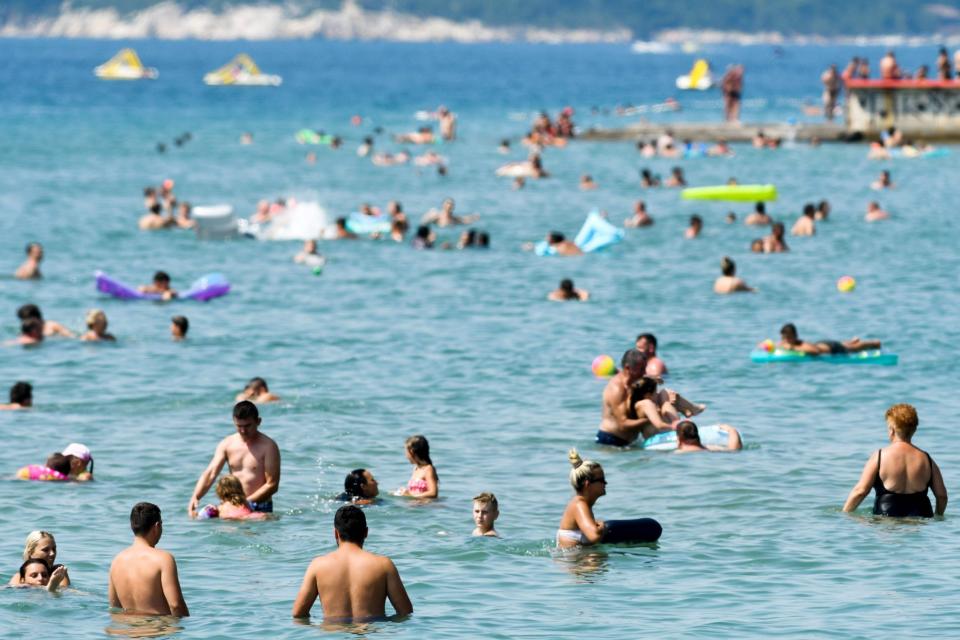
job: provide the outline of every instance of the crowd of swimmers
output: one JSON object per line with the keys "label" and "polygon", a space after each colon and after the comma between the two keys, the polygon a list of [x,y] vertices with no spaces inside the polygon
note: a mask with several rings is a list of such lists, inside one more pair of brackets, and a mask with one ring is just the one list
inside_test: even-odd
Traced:
{"label": "crowd of swimmers", "polygon": [[[17,316],[20,322],[20,333],[16,338],[6,341],[4,345],[28,347],[41,345],[47,338],[56,337],[75,339],[85,342],[116,342],[116,337],[108,331],[108,320],[104,311],[98,308],[90,309],[85,316],[85,330],[78,334],[59,322],[45,319],[38,305],[27,303],[18,308]],[[166,300],[176,296],[176,292],[169,288],[169,276],[163,272],[158,272],[154,279],[154,284],[140,287],[141,292],[161,293]],[[171,317],[169,330],[173,341],[181,341],[186,338],[189,327],[189,321],[185,316],[177,315]]]}

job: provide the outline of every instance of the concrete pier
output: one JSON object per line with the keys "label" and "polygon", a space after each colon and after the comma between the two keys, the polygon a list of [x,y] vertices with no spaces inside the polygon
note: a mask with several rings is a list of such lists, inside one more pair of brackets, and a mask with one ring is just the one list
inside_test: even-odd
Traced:
{"label": "concrete pier", "polygon": [[849,135],[844,125],[840,123],[798,123],[792,126],[782,122],[760,123],[741,123],[715,122],[693,123],[666,123],[638,122],[622,128],[612,129],[589,129],[578,134],[580,140],[609,141],[634,141],[654,139],[669,130],[677,141],[690,140],[701,142],[749,142],[760,130],[769,138],[792,139],[799,142],[807,142],[815,138],[823,142],[840,142],[849,141]]}

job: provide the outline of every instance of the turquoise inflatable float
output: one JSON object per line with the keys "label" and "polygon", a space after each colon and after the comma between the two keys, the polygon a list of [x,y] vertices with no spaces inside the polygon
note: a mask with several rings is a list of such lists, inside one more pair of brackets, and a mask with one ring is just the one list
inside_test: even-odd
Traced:
{"label": "turquoise inflatable float", "polygon": [[[574,240],[575,244],[585,253],[597,251],[620,242],[624,236],[624,231],[613,225],[596,211],[592,211],[587,217],[583,225]],[[541,241],[535,245],[534,252],[539,256],[551,256],[556,255],[556,250],[545,241]]]}
{"label": "turquoise inflatable float", "polygon": [[852,353],[812,355],[797,351],[777,349],[772,352],[761,350],[753,350],[750,355],[752,361],[756,363],[789,363],[822,362],[834,364],[869,364],[891,366],[898,364],[898,355],[890,353],[884,353],[879,350],[870,350]]}

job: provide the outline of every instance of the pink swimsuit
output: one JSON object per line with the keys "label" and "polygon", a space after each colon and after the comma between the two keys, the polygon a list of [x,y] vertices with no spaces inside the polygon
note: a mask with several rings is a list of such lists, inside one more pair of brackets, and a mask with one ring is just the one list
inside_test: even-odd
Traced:
{"label": "pink swimsuit", "polygon": [[408,484],[408,489],[409,493],[414,494],[420,494],[424,493],[428,491],[428,482],[424,479],[420,479],[418,480],[410,480]]}
{"label": "pink swimsuit", "polygon": [[38,465],[32,464],[21,468],[17,472],[17,477],[24,480],[43,481],[67,481],[69,477],[55,470],[49,468],[43,465]]}

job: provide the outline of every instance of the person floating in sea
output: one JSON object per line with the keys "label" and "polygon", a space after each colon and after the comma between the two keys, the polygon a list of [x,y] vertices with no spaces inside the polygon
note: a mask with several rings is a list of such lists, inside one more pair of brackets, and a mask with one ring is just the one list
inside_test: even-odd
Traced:
{"label": "person floating in sea", "polygon": [[98,341],[116,341],[116,337],[107,332],[108,322],[105,313],[99,309],[92,309],[87,314],[86,319],[86,323],[88,330],[79,338],[83,341],[93,342]]}
{"label": "person floating in sea", "polygon": [[378,483],[370,471],[363,468],[353,469],[345,478],[344,483],[344,492],[338,499],[346,501],[359,505],[367,505],[375,503],[379,494]]}
{"label": "person floating in sea", "polygon": [[193,229],[196,225],[196,221],[191,218],[192,207],[189,202],[182,202],[178,205],[176,214],[174,221],[178,228],[187,229]]}
{"label": "person floating in sea", "polygon": [[733,451],[742,449],[742,440],[738,431],[732,426],[725,424],[718,425],[718,429],[727,433],[728,440],[725,446],[704,446],[701,442],[697,425],[691,421],[681,421],[676,428],[678,446],[674,453],[685,453],[709,451]]}
{"label": "person floating in sea", "polygon": [[328,554],[314,558],[307,569],[292,609],[293,618],[308,618],[315,602],[319,598],[325,621],[332,622],[366,621],[385,618],[385,608],[388,598],[399,618],[413,613],[413,608],[396,566],[389,558],[364,551],[363,546],[369,532],[363,510],[352,504],[339,507],[334,518],[334,535],[338,549]]}
{"label": "person floating in sea", "polygon": [[689,220],[689,225],[684,234],[685,239],[693,239],[699,236],[703,227],[703,219],[698,215],[692,215]]}
{"label": "person floating in sea", "polygon": [[826,200],[822,200],[818,203],[814,218],[817,221],[826,221],[829,217],[831,209],[830,203]]}
{"label": "person floating in sea", "polygon": [[176,224],[174,220],[170,215],[166,216],[162,215],[162,206],[158,201],[150,206],[147,213],[142,216],[138,223],[139,230],[148,231],[168,228]]}
{"label": "person floating in sea", "polygon": [[563,279],[560,283],[558,288],[548,294],[547,299],[553,301],[568,301],[572,300],[579,301],[585,301],[589,299],[589,291],[575,288],[572,279]]}
{"label": "person floating in sea", "polygon": [[793,226],[791,232],[792,236],[812,236],[816,234],[815,222],[816,206],[810,202],[804,205],[802,213]]}
{"label": "person floating in sea", "polygon": [[597,189],[599,185],[595,182],[591,176],[587,174],[585,174],[580,177],[579,184],[579,190],[593,190]]}
{"label": "person floating in sea", "polygon": [[60,336],[70,338],[74,338],[75,334],[59,322],[44,319],[41,311],[37,305],[28,302],[17,309],[17,317],[22,321],[29,319],[34,318],[40,321],[42,325],[42,330],[44,337]]}
{"label": "person floating in sea", "polygon": [[142,502],[134,506],[130,515],[130,524],[134,537],[133,543],[115,556],[109,571],[108,586],[108,600],[111,607],[134,615],[147,616],[159,615],[181,617],[189,616],[189,611],[183,596],[179,581],[176,561],[171,553],[155,548],[163,533],[160,508],[153,504]]}
{"label": "person floating in sea", "polygon": [[9,395],[9,403],[5,404],[0,404],[0,410],[19,410],[28,409],[33,406],[32,385],[28,382],[22,381],[18,381],[10,388]]}
{"label": "person floating in sea", "polygon": [[881,340],[865,340],[855,337],[843,342],[830,340],[823,340],[811,343],[801,340],[798,336],[796,326],[792,323],[784,324],[780,331],[781,339],[779,346],[784,349],[792,351],[798,351],[814,356],[826,354],[834,355],[881,349]]}
{"label": "person floating in sea", "polygon": [[641,173],[640,187],[646,188],[661,187],[661,180],[659,176],[654,174],[647,168],[643,168],[640,173]]}
{"label": "person floating in sea", "polygon": [[499,515],[498,501],[494,493],[484,492],[474,496],[472,509],[475,528],[472,534],[474,536],[481,536],[498,537],[498,533],[495,529],[495,523]]}
{"label": "person floating in sea", "polygon": [[178,296],[178,292],[170,287],[171,280],[170,276],[164,271],[158,271],[154,274],[152,284],[148,285],[141,285],[137,290],[142,293],[155,294],[160,294],[163,301],[168,301]]}
{"label": "person floating in sea", "polygon": [[174,341],[181,341],[186,338],[189,327],[189,321],[185,316],[180,315],[171,317],[171,323],[170,328],[171,336]]}
{"label": "person floating in sea", "polygon": [[669,187],[686,187],[687,185],[683,170],[680,166],[671,168],[671,174],[664,183],[664,186]]}
{"label": "person floating in sea", "polygon": [[744,225],[763,226],[770,225],[773,221],[771,217],[767,214],[764,202],[756,202],[754,212],[747,215],[744,221]]}
{"label": "person floating in sea", "polygon": [[[39,559],[47,563],[49,573],[65,565],[56,564],[57,550],[57,545],[53,534],[42,530],[36,530],[29,533],[26,539],[23,554],[23,560]],[[22,586],[25,576],[18,572],[13,575],[8,582],[9,586]],[[65,573],[60,586],[70,586],[69,575]]]}
{"label": "person floating in sea", "polygon": [[225,464],[229,466],[230,473],[237,477],[243,486],[245,495],[253,512],[273,513],[272,497],[279,490],[281,460],[279,448],[273,440],[259,431],[261,420],[256,405],[249,401],[240,401],[233,408],[233,419],[237,433],[225,437],[217,446],[212,460],[199,477],[188,505],[188,515],[196,518],[198,503],[213,484]]}
{"label": "person floating in sea", "polygon": [[636,228],[650,226],[654,224],[654,221],[647,211],[646,205],[643,200],[637,200],[634,205],[632,217],[625,219],[624,226],[630,228]]}
{"label": "person floating in sea", "polygon": [[52,570],[47,561],[41,558],[32,558],[24,561],[19,570],[20,583],[15,586],[26,588],[34,587],[43,588],[51,592],[58,591],[68,577],[67,568],[61,565]]}
{"label": "person floating in sea", "polygon": [[776,253],[790,251],[784,239],[785,226],[780,222],[776,222],[771,225],[771,234],[763,238],[762,247],[764,253]]}
{"label": "person floating in sea", "polygon": [[14,277],[18,279],[39,279],[43,277],[39,268],[44,256],[42,244],[35,242],[31,242],[26,247],[26,260],[14,271]]}
{"label": "person floating in sea", "polygon": [[647,359],[644,353],[637,349],[630,349],[624,353],[621,359],[621,368],[608,382],[603,392],[601,421],[596,436],[596,443],[605,445],[621,447],[628,446],[638,438],[643,428],[649,421],[646,416],[636,418],[631,403],[633,387],[646,374]]}
{"label": "person floating in sea", "polygon": [[[851,491],[843,507],[843,512],[853,512],[873,488],[875,493],[874,515],[897,517],[925,517],[942,516],[947,506],[948,494],[940,469],[929,454],[911,443],[919,422],[916,409],[910,404],[895,404],[886,411],[885,417],[890,445],[871,455],[864,467],[860,479]],[[927,492],[931,488],[936,499],[936,508],[932,509]]]}
{"label": "person floating in sea", "polygon": [[438,475],[431,459],[428,440],[423,435],[415,435],[408,438],[405,442],[405,451],[407,459],[415,467],[407,486],[398,489],[395,495],[419,498],[437,498],[439,483]]}
{"label": "person floating in sea", "polygon": [[459,225],[471,224],[479,220],[480,216],[477,214],[471,214],[463,216],[454,215],[455,202],[451,197],[444,200],[440,209],[431,209],[421,218],[421,223],[426,225],[435,224],[440,227]]}
{"label": "person floating in sea", "polygon": [[890,189],[895,187],[894,183],[892,182],[890,172],[887,170],[882,170],[880,175],[875,181],[871,183],[871,189],[876,190]]}
{"label": "person floating in sea", "polygon": [[864,219],[868,222],[873,222],[885,220],[890,218],[890,214],[881,208],[879,202],[873,201],[868,204],[866,213]]}
{"label": "person floating in sea", "polygon": [[736,266],[733,260],[725,255],[721,261],[721,269],[722,275],[718,277],[714,284],[714,292],[718,294],[729,294],[739,292],[756,292],[756,289],[747,285],[745,281],[736,276]]}
{"label": "person floating in sea", "polygon": [[254,377],[248,381],[244,388],[236,397],[235,402],[248,401],[258,404],[262,404],[274,402],[278,402],[280,397],[270,392],[266,380],[260,377]]}
{"label": "person floating in sea", "polygon": [[596,519],[591,508],[599,498],[606,494],[607,483],[603,469],[600,464],[591,460],[582,460],[576,449],[571,449],[568,454],[568,459],[572,467],[569,477],[570,483],[576,493],[564,510],[556,535],[556,546],[561,549],[596,544],[602,541],[606,529],[604,522]]}
{"label": "person floating in sea", "polygon": [[21,333],[17,338],[7,341],[4,345],[11,346],[37,346],[42,343],[44,339],[43,326],[43,321],[36,318],[29,318],[21,322]]}

